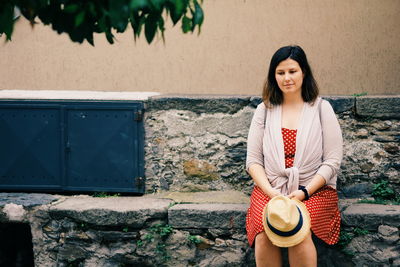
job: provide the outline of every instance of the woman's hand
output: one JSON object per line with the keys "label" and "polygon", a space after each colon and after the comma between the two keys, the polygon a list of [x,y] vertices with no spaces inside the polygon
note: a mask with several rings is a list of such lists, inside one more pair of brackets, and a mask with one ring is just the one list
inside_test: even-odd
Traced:
{"label": "woman's hand", "polygon": [[267,195],[272,199],[273,197],[277,196],[282,195],[281,192],[273,188],[270,188],[268,191]]}
{"label": "woman's hand", "polygon": [[305,199],[305,193],[301,190],[297,190],[288,195],[288,198],[293,199],[291,198],[296,198],[297,200],[302,201]]}

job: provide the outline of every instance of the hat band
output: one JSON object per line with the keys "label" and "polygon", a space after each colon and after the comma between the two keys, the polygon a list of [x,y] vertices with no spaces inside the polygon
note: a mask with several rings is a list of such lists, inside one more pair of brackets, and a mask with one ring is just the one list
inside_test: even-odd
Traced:
{"label": "hat band", "polygon": [[299,208],[296,206],[299,212],[300,218],[299,216],[299,221],[296,227],[290,231],[285,232],[279,230],[274,227],[269,223],[268,218],[267,219],[267,224],[271,231],[276,234],[280,236],[287,237],[291,236],[297,233],[301,228],[303,224],[303,219],[302,214]]}

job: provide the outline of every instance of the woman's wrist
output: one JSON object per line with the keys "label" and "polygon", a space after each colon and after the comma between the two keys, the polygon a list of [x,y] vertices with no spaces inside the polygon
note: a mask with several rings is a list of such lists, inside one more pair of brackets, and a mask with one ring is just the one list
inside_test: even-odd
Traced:
{"label": "woman's wrist", "polygon": [[312,195],[326,184],[326,182],[324,178],[320,175],[318,173],[306,187],[305,185],[305,188],[307,191],[309,195],[310,198]]}
{"label": "woman's wrist", "polygon": [[305,195],[304,200],[308,200],[310,197],[309,192],[306,187],[301,187],[300,189],[304,194]]}
{"label": "woman's wrist", "polygon": [[268,197],[272,198],[280,194],[280,192],[272,187],[273,186],[269,185],[266,188],[266,192],[265,192]]}

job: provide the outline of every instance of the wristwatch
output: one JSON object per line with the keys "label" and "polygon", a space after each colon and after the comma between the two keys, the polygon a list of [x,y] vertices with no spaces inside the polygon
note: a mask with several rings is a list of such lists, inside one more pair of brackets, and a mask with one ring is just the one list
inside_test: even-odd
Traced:
{"label": "wristwatch", "polygon": [[305,196],[305,199],[303,200],[309,200],[309,194],[306,188],[305,187],[301,187],[300,190],[304,192]]}

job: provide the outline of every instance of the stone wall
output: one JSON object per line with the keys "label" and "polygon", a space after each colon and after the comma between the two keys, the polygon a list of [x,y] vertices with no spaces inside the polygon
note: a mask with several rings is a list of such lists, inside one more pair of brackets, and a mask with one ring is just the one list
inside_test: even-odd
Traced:
{"label": "stone wall", "polygon": [[[87,196],[55,196],[40,194],[0,193],[0,225],[13,223],[29,225],[31,230],[35,267],[71,266],[82,267],[148,266],[172,266],[176,267],[197,266],[211,267],[232,266],[255,266],[253,250],[248,245],[245,233],[245,216],[248,204],[242,203],[193,203],[181,204],[169,199],[153,197],[120,197],[98,198]],[[367,204],[358,204],[352,200],[342,200],[340,204],[343,222],[341,244],[334,246],[327,246],[316,241],[318,253],[319,266],[400,266],[400,206],[391,206]],[[5,262],[0,252],[0,263]],[[11,242],[2,238],[1,242]],[[27,250],[18,253],[27,254]]]}
{"label": "stone wall", "polygon": [[[146,134],[145,153],[146,195],[142,197],[125,197],[95,198],[88,196],[63,196],[43,194],[0,193],[0,236],[5,224],[25,224],[31,228],[35,266],[191,266],[254,266],[253,250],[248,247],[244,225],[248,199],[253,183],[244,170],[247,131],[255,108],[261,99],[254,97],[164,97],[151,98],[147,101],[144,122]],[[353,197],[370,197],[373,184],[386,180],[392,188],[400,192],[399,162],[400,118],[400,96],[388,97],[329,97],[342,127],[344,139],[344,158],[338,180],[338,188],[341,195],[342,232],[340,244],[329,248],[316,240],[319,256],[319,266],[400,266],[400,205],[359,204]],[[191,194],[203,194],[208,203],[169,199],[174,190]],[[239,198],[232,192],[243,192]],[[0,265],[4,254],[0,253]],[[219,195],[228,194],[228,198]]]}
{"label": "stone wall", "polygon": [[[216,97],[157,96],[149,99],[146,104],[145,121],[145,159],[146,193],[166,191],[199,191],[232,189],[250,193],[253,183],[244,170],[246,151],[246,141],[248,130],[255,108],[262,99],[255,97]],[[361,197],[370,195],[373,184],[382,180],[387,181],[400,194],[400,155],[399,151],[400,131],[400,96],[370,97],[324,97],[332,104],[341,125],[344,139],[344,156],[338,180],[338,189],[343,197]]]}
{"label": "stone wall", "polygon": [[145,164],[146,188],[148,193],[163,191],[187,191],[191,192],[198,191],[235,189],[241,190],[249,188],[252,184],[243,169],[243,165],[245,157],[246,138],[249,124],[254,110],[248,98],[211,99],[159,98],[148,101],[145,116]]}

